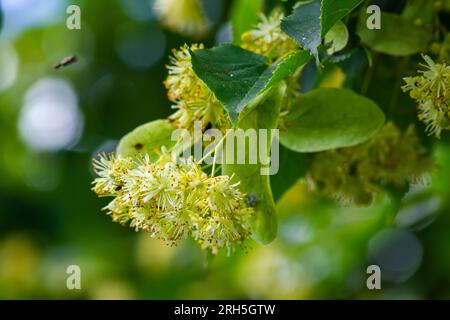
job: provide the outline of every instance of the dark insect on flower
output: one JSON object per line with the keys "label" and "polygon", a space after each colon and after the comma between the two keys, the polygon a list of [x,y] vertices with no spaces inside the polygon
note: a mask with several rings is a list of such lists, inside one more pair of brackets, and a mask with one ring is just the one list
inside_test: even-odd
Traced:
{"label": "dark insect on flower", "polygon": [[65,58],[61,60],[61,61],[54,65],[54,69],[57,70],[61,68],[62,67],[68,66],[76,62],[77,61],[77,57],[75,56],[69,56]]}
{"label": "dark insect on flower", "polygon": [[205,132],[212,128],[212,123],[210,122],[208,122],[205,127],[204,129],[204,133]]}
{"label": "dark insect on flower", "polygon": [[255,194],[248,194],[246,198],[246,203],[248,207],[253,207],[253,208],[257,206],[258,205],[260,201],[259,197]]}
{"label": "dark insect on flower", "polygon": [[139,151],[140,150],[144,147],[143,144],[139,143],[138,143],[134,145],[134,148]]}

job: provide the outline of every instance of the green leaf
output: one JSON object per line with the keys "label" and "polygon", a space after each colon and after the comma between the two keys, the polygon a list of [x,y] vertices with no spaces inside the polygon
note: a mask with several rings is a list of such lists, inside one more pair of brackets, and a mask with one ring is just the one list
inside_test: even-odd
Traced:
{"label": "green leaf", "polygon": [[126,157],[134,157],[138,155],[149,155],[151,160],[154,161],[159,158],[161,147],[165,146],[168,150],[176,144],[171,139],[174,129],[168,121],[164,120],[157,120],[138,127],[122,138],[117,148],[117,153]]}
{"label": "green leaf", "polygon": [[321,0],[314,0],[312,2],[300,5],[297,9],[294,10],[293,14],[284,19],[281,24],[281,29],[298,43],[302,48],[307,49],[318,59],[318,47],[321,43]]}
{"label": "green leaf", "polygon": [[191,52],[192,58],[192,65],[195,72],[215,94],[218,99],[223,103],[232,120],[236,120],[239,114],[237,107],[259,78],[267,68],[266,59],[261,56],[230,44],[225,44],[211,49],[197,50]]}
{"label": "green leaf", "polygon": [[328,31],[340,20],[346,16],[362,3],[365,0],[324,0],[322,6],[322,22],[321,35],[325,36]]}
{"label": "green leaf", "polygon": [[[239,186],[240,190],[251,196],[256,196],[257,200],[257,204],[255,208],[255,213],[252,218],[251,223],[253,234],[253,238],[264,244],[268,244],[276,237],[277,229],[277,222],[275,205],[270,184],[270,176],[261,174],[262,162],[255,164],[222,164],[222,173],[225,175],[233,176],[233,181],[240,182]],[[252,112],[247,115],[240,121],[238,127],[244,130],[249,129],[272,129],[276,128],[281,106],[285,92],[285,86],[280,86],[280,88],[274,88],[266,100],[260,103]],[[266,141],[258,140],[258,147],[264,143],[269,147],[271,143],[271,137],[269,136]],[[247,146],[246,153],[248,155],[249,149]]]}
{"label": "green leaf", "polygon": [[266,91],[274,86],[308,62],[311,57],[308,52],[300,51],[293,53],[282,60],[269,67],[266,64],[266,59],[259,55],[250,52],[236,46],[227,44],[211,49],[197,50],[192,53],[192,63],[194,71],[205,84],[214,92],[216,96],[224,105],[233,123],[236,123],[242,111],[257,98],[263,95]]}
{"label": "green leaf", "polygon": [[414,22],[402,16],[395,14],[382,12],[381,17],[381,29],[369,30],[366,25],[366,16],[362,15],[359,22],[357,32],[361,38],[362,42],[373,50],[378,52],[395,56],[406,56],[422,52],[427,49],[428,44],[432,38],[432,34],[426,27],[414,25]]}
{"label": "green leaf", "polygon": [[294,152],[280,145],[279,156],[279,172],[275,175],[271,176],[270,181],[275,202],[276,201],[280,200],[283,195],[301,178],[305,176],[312,162],[312,154]]}
{"label": "green leaf", "polygon": [[363,0],[312,0],[314,1],[299,5],[290,16],[284,19],[281,25],[282,30],[296,41],[302,48],[310,50],[318,61],[318,47],[321,43],[322,39],[335,24],[358,6]]}
{"label": "green leaf", "polygon": [[315,152],[356,145],[367,141],[383,125],[385,118],[383,113],[374,101],[347,89],[323,88],[309,92],[301,97],[285,120],[285,127],[280,133],[280,141],[285,147],[298,152]]}
{"label": "green leaf", "polygon": [[344,49],[349,41],[349,34],[348,30],[346,26],[342,21],[338,21],[328,32],[325,37],[325,44],[331,44],[331,47],[326,51],[331,55]]}
{"label": "green leaf", "polygon": [[310,53],[306,51],[298,51],[293,53],[269,67],[260,77],[247,94],[236,107],[236,112],[240,115],[242,114],[246,106],[251,105],[253,101],[258,101],[258,97],[262,96],[270,89],[276,86],[287,77],[293,74],[301,67],[307,64],[312,57]]}
{"label": "green leaf", "polygon": [[311,53],[304,51],[298,51],[293,53],[269,67],[262,75],[251,89],[248,94],[242,105],[249,101],[258,94],[278,84],[288,76],[293,74],[300,67],[305,65],[309,62],[311,58]]}
{"label": "green leaf", "polygon": [[241,36],[243,33],[251,29],[255,25],[259,22],[258,12],[262,12],[264,1],[262,0],[235,0],[233,4],[231,11],[231,21],[233,32],[233,43],[238,45],[242,43]]}

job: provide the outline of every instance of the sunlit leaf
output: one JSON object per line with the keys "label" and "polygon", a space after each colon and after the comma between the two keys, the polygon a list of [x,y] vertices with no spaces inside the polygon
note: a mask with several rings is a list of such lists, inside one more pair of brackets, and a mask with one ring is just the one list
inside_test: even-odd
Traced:
{"label": "sunlit leaf", "polygon": [[382,28],[371,30],[367,28],[365,16],[361,16],[357,32],[361,38],[362,42],[373,50],[378,52],[395,56],[406,56],[422,52],[426,49],[432,37],[432,33],[424,26],[418,26],[412,21],[400,15],[389,13],[381,13],[381,20]]}
{"label": "sunlit leaf", "polygon": [[346,26],[343,22],[340,21],[334,25],[328,32],[325,37],[325,44],[329,44],[331,45],[329,49],[327,50],[328,54],[332,55],[336,52],[343,50],[346,46],[349,40],[349,34],[348,30]]}
{"label": "sunlit leaf", "polygon": [[353,146],[361,143],[367,140],[383,125],[385,118],[383,113],[374,101],[347,89],[321,88],[305,94],[296,104],[285,120],[286,126],[280,133],[280,140],[285,147],[298,152],[316,152],[330,149]]}
{"label": "sunlit leaf", "polygon": [[138,155],[149,155],[152,161],[158,159],[162,146],[163,146],[169,149],[176,143],[171,140],[173,129],[172,125],[167,120],[157,120],[138,127],[122,138],[117,148],[117,153],[126,157],[134,157]]}

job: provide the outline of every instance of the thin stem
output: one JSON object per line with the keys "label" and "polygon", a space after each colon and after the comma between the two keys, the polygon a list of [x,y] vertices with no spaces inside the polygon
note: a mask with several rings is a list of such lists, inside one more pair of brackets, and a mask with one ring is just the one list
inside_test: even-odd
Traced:
{"label": "thin stem", "polygon": [[211,176],[214,177],[215,175],[215,169],[217,158],[217,151],[216,153],[215,151],[213,160],[212,171]]}
{"label": "thin stem", "polygon": [[210,150],[199,162],[200,163],[202,162],[209,156],[213,153],[214,153],[214,155],[212,167],[212,176],[216,175],[215,174],[215,170],[217,158],[217,152],[220,147],[222,147],[223,144],[230,131],[228,131],[221,139],[214,149]]}
{"label": "thin stem", "polygon": [[212,170],[212,177],[216,176],[215,175],[215,170],[217,158],[217,151],[219,147],[221,147],[227,136],[230,131],[228,131],[224,137],[223,137],[214,150],[214,156]]}
{"label": "thin stem", "polygon": [[221,139],[215,148],[210,150],[209,152],[202,157],[203,158],[199,160],[199,163],[203,162],[205,159],[213,153],[217,151],[218,147],[220,147],[224,140],[225,140],[226,136],[225,134],[225,136],[221,138]]}

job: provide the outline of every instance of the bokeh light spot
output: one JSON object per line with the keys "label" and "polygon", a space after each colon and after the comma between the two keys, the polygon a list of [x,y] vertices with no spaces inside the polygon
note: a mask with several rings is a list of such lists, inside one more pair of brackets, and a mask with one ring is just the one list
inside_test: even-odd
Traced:
{"label": "bokeh light spot", "polygon": [[78,103],[76,94],[69,84],[65,80],[54,78],[44,78],[35,83],[27,92],[24,105],[22,109],[19,121],[19,129],[21,137],[26,144],[31,148],[38,151],[55,151],[67,148],[75,144],[79,139],[81,135],[83,126],[83,118],[81,113],[78,108]]}
{"label": "bokeh light spot", "polygon": [[17,77],[17,73],[19,61],[19,59],[15,49],[9,42],[4,41],[0,41],[0,92],[1,92],[9,88],[15,81]]}
{"label": "bokeh light spot", "polygon": [[418,269],[421,263],[423,253],[421,244],[415,235],[410,231],[399,229],[386,229],[373,237],[369,243],[369,261],[377,265],[381,268],[381,275],[382,279],[394,282],[403,282],[410,278]]}

